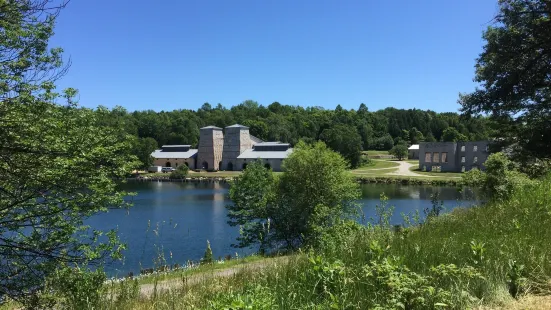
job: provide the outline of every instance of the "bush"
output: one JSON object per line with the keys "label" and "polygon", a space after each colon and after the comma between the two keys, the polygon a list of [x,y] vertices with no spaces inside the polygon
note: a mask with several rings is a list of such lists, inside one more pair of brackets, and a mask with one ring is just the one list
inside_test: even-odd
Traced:
{"label": "bush", "polygon": [[201,264],[212,264],[213,262],[213,253],[210,244],[210,243],[207,239],[207,247],[204,254],[203,258],[201,260]]}
{"label": "bush", "polygon": [[507,156],[499,152],[490,155],[485,163],[486,171],[472,170],[466,173],[462,177],[462,181],[463,185],[481,189],[484,195],[491,199],[502,200],[508,199],[517,188],[526,188],[526,187],[534,184],[527,175],[517,171],[514,163],[507,158]]}
{"label": "bush", "polygon": [[170,176],[168,177],[171,179],[184,179],[187,175],[189,171],[189,167],[185,165],[181,165],[177,167],[175,171],[171,172]]}
{"label": "bush", "polygon": [[47,282],[46,291],[51,290],[56,298],[58,305],[63,309],[98,309],[106,292],[104,288],[104,283],[106,280],[106,274],[100,269],[94,271],[78,268],[63,267],[57,270]]}

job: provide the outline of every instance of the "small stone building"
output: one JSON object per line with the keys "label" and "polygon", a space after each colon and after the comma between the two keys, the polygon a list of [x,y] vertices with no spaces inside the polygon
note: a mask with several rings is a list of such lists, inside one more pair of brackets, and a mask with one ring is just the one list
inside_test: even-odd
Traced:
{"label": "small stone building", "polygon": [[160,150],[156,150],[151,154],[154,159],[153,164],[154,166],[171,167],[175,168],[181,165],[185,165],[192,169],[196,169],[196,162],[198,150],[196,149],[191,149],[191,145],[163,145]]}
{"label": "small stone building", "polygon": [[241,170],[245,169],[247,165],[254,161],[261,160],[266,168],[270,168],[274,171],[282,171],[282,165],[285,160],[293,150],[288,143],[272,142],[262,142],[254,145],[252,149],[248,149],[237,157],[237,170]]}
{"label": "small stone building", "polygon": [[419,144],[419,170],[424,171],[459,172],[463,172],[475,169],[485,170],[484,164],[489,155],[489,141],[477,141],[475,142],[423,142]]}
{"label": "small stone building", "polygon": [[408,149],[408,159],[419,159],[419,144],[412,144]]}

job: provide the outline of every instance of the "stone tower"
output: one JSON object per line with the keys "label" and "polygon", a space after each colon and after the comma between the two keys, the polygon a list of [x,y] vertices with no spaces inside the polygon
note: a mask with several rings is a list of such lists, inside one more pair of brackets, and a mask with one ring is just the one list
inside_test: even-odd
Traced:
{"label": "stone tower", "polygon": [[219,170],[222,159],[222,155],[224,142],[224,136],[221,128],[213,126],[209,126],[200,128],[200,135],[198,151],[197,166],[198,169],[213,170]]}
{"label": "stone tower", "polygon": [[236,160],[238,156],[246,150],[252,148],[253,142],[250,137],[249,128],[242,125],[237,124],[225,127],[225,133],[223,150],[222,161],[222,167],[220,167],[220,170],[225,170],[229,171],[234,170],[241,170],[242,167],[236,167]]}

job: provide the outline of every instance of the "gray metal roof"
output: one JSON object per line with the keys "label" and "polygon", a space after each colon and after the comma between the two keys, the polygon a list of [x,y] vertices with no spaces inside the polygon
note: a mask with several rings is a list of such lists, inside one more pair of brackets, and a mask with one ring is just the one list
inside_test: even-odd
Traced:
{"label": "gray metal roof", "polygon": [[250,139],[252,140],[253,144],[261,143],[264,141],[252,135],[250,135]]}
{"label": "gray metal roof", "polygon": [[238,124],[234,124],[234,125],[227,126],[224,128],[238,128],[249,129],[249,127],[242,125]]}
{"label": "gray metal roof", "polygon": [[242,154],[237,157],[239,159],[258,159],[256,158],[265,159],[284,159],[286,158],[292,153],[293,149],[291,148],[284,151],[256,151],[253,149],[249,149],[245,150]]}
{"label": "gray metal roof", "polygon": [[213,129],[222,130],[222,128],[214,126],[208,126],[200,128],[201,129]]}
{"label": "gray metal roof", "polygon": [[192,146],[190,145],[163,145],[162,148],[179,148],[188,147],[188,148]]}
{"label": "gray metal roof", "polygon": [[157,158],[163,158],[172,159],[181,158],[185,159],[193,157],[198,153],[198,149],[190,149],[186,152],[168,152],[160,150],[155,150],[151,155],[152,157]]}
{"label": "gray metal roof", "polygon": [[282,143],[278,141],[274,141],[276,142],[263,142],[257,143],[254,145],[263,146],[271,146],[275,145],[280,146],[289,146],[289,143]]}

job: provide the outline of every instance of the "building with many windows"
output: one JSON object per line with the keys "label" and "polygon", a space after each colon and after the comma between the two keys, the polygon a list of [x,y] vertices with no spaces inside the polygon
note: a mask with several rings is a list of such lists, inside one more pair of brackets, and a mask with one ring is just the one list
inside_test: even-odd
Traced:
{"label": "building with many windows", "polygon": [[463,172],[475,169],[485,170],[484,164],[489,154],[489,141],[477,141],[475,142],[421,142],[419,145],[419,170],[424,171],[459,172]]}

